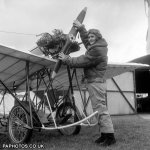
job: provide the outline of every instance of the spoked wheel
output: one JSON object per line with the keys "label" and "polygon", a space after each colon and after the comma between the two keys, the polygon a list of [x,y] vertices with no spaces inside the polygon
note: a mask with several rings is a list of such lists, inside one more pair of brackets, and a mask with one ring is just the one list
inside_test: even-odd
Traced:
{"label": "spoked wheel", "polygon": [[[71,103],[67,102],[68,103],[62,103],[57,110],[56,115],[56,120],[60,120],[60,125],[64,126],[70,124],[72,124],[78,121],[79,121],[78,117],[74,108]],[[75,135],[79,133],[81,128],[81,126],[79,125],[75,125],[77,126],[68,127],[63,129],[59,129],[59,132],[64,135]]]}
{"label": "spoked wheel", "polygon": [[9,115],[8,127],[9,137],[12,143],[23,143],[27,142],[30,138],[32,133],[32,131],[29,126],[30,120],[28,119],[30,119],[28,114],[27,113],[21,106],[17,105],[13,107]]}

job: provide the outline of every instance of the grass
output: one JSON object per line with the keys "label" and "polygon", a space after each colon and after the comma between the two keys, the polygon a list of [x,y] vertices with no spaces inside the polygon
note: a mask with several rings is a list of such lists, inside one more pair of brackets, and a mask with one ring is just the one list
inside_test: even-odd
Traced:
{"label": "grass", "polygon": [[[75,136],[63,136],[57,131],[51,131],[33,132],[32,138],[28,144],[35,144],[38,146],[41,144],[45,145],[44,146],[44,150],[149,150],[150,148],[150,120],[146,120],[137,115],[130,115],[126,116],[112,116],[113,124],[114,122],[115,134],[117,142],[116,144],[109,147],[102,147],[94,143],[94,141],[98,136],[98,127],[82,127],[82,128],[79,134]],[[0,134],[0,145],[9,143],[8,137],[5,135]]]}

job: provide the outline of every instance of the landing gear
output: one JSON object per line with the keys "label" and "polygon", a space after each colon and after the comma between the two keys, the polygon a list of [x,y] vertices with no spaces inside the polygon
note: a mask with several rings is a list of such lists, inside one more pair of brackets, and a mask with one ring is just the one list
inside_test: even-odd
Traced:
{"label": "landing gear", "polygon": [[10,112],[9,117],[8,126],[9,138],[12,143],[22,143],[27,142],[30,138],[32,133],[32,129],[30,127],[30,119],[28,114],[27,113],[21,106],[17,105],[15,106],[14,106]]}
{"label": "landing gear", "polygon": [[[74,107],[73,107],[71,103],[67,102],[66,103],[62,103],[57,110],[56,115],[56,119],[61,120],[60,123],[60,125],[64,125],[73,124],[75,122],[79,121],[79,119],[76,112]],[[79,133],[81,129],[81,126],[80,125],[76,125],[76,126],[69,127],[61,129],[59,129],[59,132],[64,135],[75,135]]]}

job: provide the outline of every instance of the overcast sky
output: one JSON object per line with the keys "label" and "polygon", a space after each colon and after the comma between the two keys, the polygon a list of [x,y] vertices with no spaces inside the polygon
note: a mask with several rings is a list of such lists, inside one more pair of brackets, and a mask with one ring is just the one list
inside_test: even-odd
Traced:
{"label": "overcast sky", "polygon": [[[144,0],[0,0],[0,44],[17,49],[23,51],[27,51],[31,49],[36,46],[36,42],[38,38],[34,35],[46,32],[52,33],[50,32],[54,29],[62,29],[64,33],[68,33],[71,28],[73,22],[81,10],[85,7],[87,7],[87,13],[85,18],[84,23],[87,29],[92,28],[98,28],[108,43],[109,52],[108,54],[110,62],[125,62],[144,55],[146,54],[146,35],[148,26],[148,22],[145,10],[144,4]],[[76,56],[84,53],[84,49],[81,49],[79,53]],[[23,33],[25,34],[15,34],[10,32]]]}

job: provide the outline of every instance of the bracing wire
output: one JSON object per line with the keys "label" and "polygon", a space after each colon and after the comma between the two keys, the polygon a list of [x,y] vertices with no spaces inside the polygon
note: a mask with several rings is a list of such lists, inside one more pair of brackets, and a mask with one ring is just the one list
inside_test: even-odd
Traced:
{"label": "bracing wire", "polygon": [[13,32],[0,30],[1,33],[14,34],[24,35],[29,36],[36,36],[36,34],[29,34],[25,33]]}

